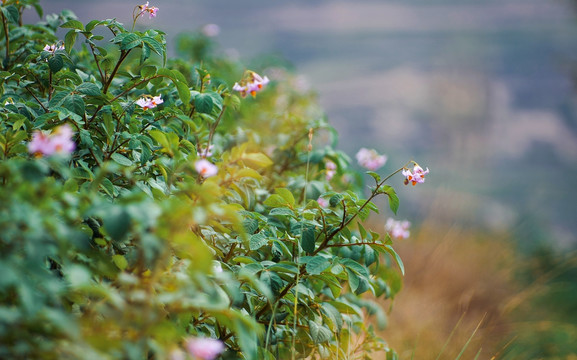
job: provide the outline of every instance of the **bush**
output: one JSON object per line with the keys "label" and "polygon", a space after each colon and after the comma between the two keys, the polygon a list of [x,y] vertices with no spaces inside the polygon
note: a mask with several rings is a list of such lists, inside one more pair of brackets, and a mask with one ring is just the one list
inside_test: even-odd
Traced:
{"label": "bush", "polygon": [[[370,351],[385,350],[389,359],[397,358],[366,320],[373,315],[383,324],[382,309],[361,295],[369,291],[377,298],[392,298],[400,288],[400,277],[393,264],[403,265],[393,248],[391,237],[364,228],[361,222],[378,209],[372,201],[378,195],[388,196],[391,210],[396,213],[398,199],[393,188],[375,172],[369,172],[376,183],[366,200],[362,196],[362,179],[350,166],[350,158],[335,149],[336,133],[324,119],[312,95],[293,86],[294,76],[274,64],[266,64],[272,81],[213,51],[208,38],[199,33],[181,42],[181,59],[167,59],[164,33],[155,30],[131,31],[115,20],[81,22],[69,11],[47,16],[45,21],[34,25],[22,24],[22,11],[33,6],[42,18],[42,9],[36,0],[5,0],[0,7],[3,56],[0,77],[0,183],[0,358],[164,359],[199,358],[247,359],[369,357]],[[140,16],[156,16],[156,8],[147,5],[135,6],[133,29]],[[423,173],[411,174],[405,167],[399,171],[421,183]],[[57,29],[68,30],[63,41],[55,36]],[[195,49],[203,49],[201,59]]]}

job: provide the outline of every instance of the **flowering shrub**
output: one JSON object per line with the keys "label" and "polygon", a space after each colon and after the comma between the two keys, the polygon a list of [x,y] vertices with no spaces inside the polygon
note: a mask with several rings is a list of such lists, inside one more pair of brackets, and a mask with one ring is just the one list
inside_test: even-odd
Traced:
{"label": "flowering shrub", "polygon": [[[95,20],[83,23],[67,10],[36,25],[22,24],[22,12],[32,6],[42,16],[37,0],[4,0],[1,5],[3,53],[0,83],[0,156],[0,358],[165,359],[200,359],[369,358],[372,351],[383,350],[391,360],[397,356],[374,332],[369,316],[383,326],[384,312],[363,293],[371,293],[375,299],[390,299],[399,291],[401,261],[393,249],[391,236],[366,229],[361,222],[378,209],[372,200],[379,195],[388,197],[392,213],[400,206],[394,188],[385,183],[396,173],[408,171],[404,166],[383,179],[376,172],[369,172],[375,183],[366,199],[346,156],[326,141],[335,135],[308,93],[291,89],[292,76],[271,65],[272,80],[223,57],[205,55],[201,64],[192,58],[167,59],[164,34],[156,30],[130,31],[115,20]],[[135,6],[133,26],[144,13],[154,17],[159,9],[148,4]],[[184,41],[179,53],[188,54],[195,45]],[[425,172],[415,170],[411,175],[421,183]],[[67,30],[63,40],[55,36],[57,29]],[[110,38],[94,33],[102,27]]]}

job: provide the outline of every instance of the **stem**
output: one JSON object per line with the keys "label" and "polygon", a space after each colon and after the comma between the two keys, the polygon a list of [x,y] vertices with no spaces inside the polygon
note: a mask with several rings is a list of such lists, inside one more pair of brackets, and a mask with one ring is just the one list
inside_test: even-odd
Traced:
{"label": "stem", "polygon": [[101,77],[101,83],[104,84],[106,78],[100,66],[100,63],[95,53],[93,44],[90,44],[91,51],[97,67]]}
{"label": "stem", "polygon": [[217,127],[226,109],[226,105],[223,105],[222,109],[214,125],[211,129],[208,140],[207,145],[207,149],[209,148],[213,137]]}
{"label": "stem", "polygon": [[47,109],[34,93],[29,89],[27,88],[29,87],[24,87],[24,89],[28,91],[31,96],[36,100],[43,109],[45,112],[49,112],[49,109]]}
{"label": "stem", "polygon": [[117,63],[115,67],[103,87],[103,94],[106,94],[112,82],[112,81],[120,67],[121,63],[126,59],[131,50],[126,51],[122,50],[121,49],[121,54]]}

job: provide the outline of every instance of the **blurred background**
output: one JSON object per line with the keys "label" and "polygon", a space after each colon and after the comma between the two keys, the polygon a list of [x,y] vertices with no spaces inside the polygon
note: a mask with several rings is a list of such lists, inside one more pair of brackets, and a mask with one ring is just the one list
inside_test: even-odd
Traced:
{"label": "blurred background", "polygon": [[[413,221],[412,237],[397,246],[408,267],[403,292],[391,305],[392,311],[385,337],[404,359],[454,359],[463,351],[462,358],[553,359],[577,359],[577,205],[577,108],[574,76],[577,72],[577,17],[569,0],[407,0],[399,1],[355,0],[229,1],[156,0],[149,5],[160,7],[157,18],[138,20],[142,26],[157,28],[167,33],[169,53],[175,54],[176,35],[197,31],[210,23],[221,51],[257,64],[260,57],[277,57],[290,63],[301,77],[302,90],[314,88],[330,122],[340,133],[339,148],[353,157],[360,147],[374,148],[390,157],[382,173],[392,172],[411,158],[432,170],[425,185],[405,188],[396,177],[401,206],[398,216]],[[129,27],[135,2],[128,1],[41,0],[46,14],[71,9],[83,22],[114,17]],[[374,224],[379,230],[383,219],[373,219]]]}

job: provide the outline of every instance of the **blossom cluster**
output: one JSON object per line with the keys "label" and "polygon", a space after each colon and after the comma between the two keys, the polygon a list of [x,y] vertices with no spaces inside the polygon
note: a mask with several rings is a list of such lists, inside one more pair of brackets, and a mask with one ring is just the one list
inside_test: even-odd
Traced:
{"label": "blossom cluster", "polygon": [[154,108],[158,105],[163,103],[164,102],[161,97],[159,94],[159,96],[155,96],[153,97],[149,95],[147,95],[135,101],[137,102],[135,103],[144,109],[142,110],[146,110]]}
{"label": "blossom cluster", "polygon": [[156,17],[156,14],[159,9],[158,8],[153,6],[149,6],[149,2],[147,0],[146,4],[142,5],[138,5],[139,10],[140,8],[140,12],[137,16],[137,17],[143,15],[141,14],[147,13],[149,14],[149,18],[152,19],[154,17]]}
{"label": "blossom cluster", "polygon": [[57,51],[59,50],[63,50],[66,48],[62,45],[54,44],[48,45],[47,43],[43,49],[43,51],[45,51],[49,52],[53,54]]}
{"label": "blossom cluster", "polygon": [[425,175],[429,173],[429,169],[423,170],[419,165],[415,164],[412,173],[410,169],[403,169],[402,173],[405,177],[404,184],[407,185],[411,182],[413,186],[419,183],[424,183],[425,181]]}
{"label": "blossom cluster", "polygon": [[252,71],[247,71],[247,75],[240,83],[236,82],[232,89],[239,92],[242,97],[246,97],[246,95],[250,93],[253,97],[256,96],[256,93],[262,90],[269,82],[269,80],[267,76],[262,77],[258,74]]}
{"label": "blossom cluster", "polygon": [[387,159],[387,155],[380,155],[373,149],[370,150],[365,148],[361,148],[356,154],[356,158],[359,164],[360,165],[371,171],[375,171],[381,167],[386,163]]}
{"label": "blossom cluster", "polygon": [[50,156],[55,154],[68,155],[72,153],[75,148],[75,144],[72,140],[73,132],[69,124],[65,124],[55,129],[52,133],[46,134],[40,131],[35,131],[32,136],[32,140],[28,143],[28,152],[37,156]]}
{"label": "blossom cluster", "polygon": [[410,226],[410,222],[405,220],[401,221],[389,218],[385,224],[385,231],[390,234],[392,238],[400,239],[404,239],[408,238],[410,234],[409,230],[408,230]]}

